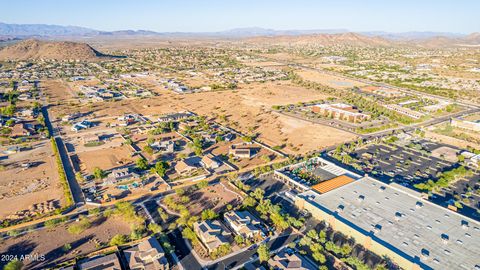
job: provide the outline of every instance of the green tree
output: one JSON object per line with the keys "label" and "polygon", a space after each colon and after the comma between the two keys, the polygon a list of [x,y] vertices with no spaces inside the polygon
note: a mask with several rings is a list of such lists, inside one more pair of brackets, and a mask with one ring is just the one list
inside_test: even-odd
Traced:
{"label": "green tree", "polygon": [[203,209],[201,216],[202,216],[202,220],[210,220],[214,219],[218,217],[218,214],[216,213],[211,209],[205,209],[204,211]]}
{"label": "green tree", "polygon": [[313,259],[318,262],[322,264],[323,264],[327,261],[326,260],[325,256],[321,253],[317,251],[312,254]]}
{"label": "green tree", "polygon": [[252,197],[249,196],[245,198],[243,202],[243,205],[247,207],[251,207],[255,206],[256,202],[256,200]]}
{"label": "green tree", "polygon": [[197,184],[197,187],[200,189],[206,188],[208,186],[208,182],[207,180],[203,180],[201,181]]}
{"label": "green tree", "polygon": [[23,267],[23,262],[19,261],[20,260],[15,259],[6,264],[3,269],[6,270],[21,270]]}
{"label": "green tree", "polygon": [[142,158],[137,159],[136,161],[136,165],[139,170],[147,170],[149,166],[148,161],[146,159],[142,157]]}
{"label": "green tree", "polygon": [[257,250],[259,257],[260,262],[263,263],[268,261],[270,257],[270,252],[269,247],[265,244],[260,244]]}
{"label": "green tree", "polygon": [[116,246],[125,244],[127,242],[127,238],[126,236],[121,234],[116,234],[111,240],[109,244],[111,245],[109,246]]}
{"label": "green tree", "polygon": [[241,245],[242,244],[245,242],[245,238],[244,240],[243,236],[239,235],[236,235],[234,239],[237,245]]}
{"label": "green tree", "polygon": [[262,200],[264,197],[265,191],[263,189],[257,188],[256,188],[253,193],[252,196],[258,200]]}
{"label": "green tree", "polygon": [[169,167],[169,164],[167,162],[163,161],[158,161],[155,165],[153,169],[154,172],[157,173],[160,177],[164,177]]}
{"label": "green tree", "polygon": [[77,172],[75,175],[75,177],[76,181],[80,184],[84,183],[85,180],[82,174],[80,173],[82,172]]}
{"label": "green tree", "polygon": [[179,188],[175,190],[175,191],[178,196],[183,196],[185,194],[185,190],[183,188]]}
{"label": "green tree", "polygon": [[151,223],[148,225],[148,229],[152,232],[156,234],[162,232],[162,227],[159,225],[155,223]]}
{"label": "green tree", "polygon": [[102,179],[106,177],[106,173],[101,169],[99,167],[95,167],[93,173],[94,177],[97,179]]}

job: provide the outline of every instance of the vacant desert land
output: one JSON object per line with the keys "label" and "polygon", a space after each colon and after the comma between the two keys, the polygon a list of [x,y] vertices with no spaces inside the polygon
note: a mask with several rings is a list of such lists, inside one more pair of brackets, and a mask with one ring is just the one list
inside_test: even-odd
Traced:
{"label": "vacant desert land", "polygon": [[128,145],[121,145],[123,146],[114,147],[93,151],[77,153],[77,156],[80,162],[80,167],[82,172],[90,174],[93,173],[94,168],[98,167],[103,170],[109,170],[129,164],[134,162],[137,158],[132,157],[133,151]]}
{"label": "vacant desert land", "polygon": [[[221,184],[215,184],[215,185],[200,189],[192,193],[186,194],[189,197],[190,201],[189,203],[185,205],[192,215],[200,215],[203,210],[208,209],[213,210],[218,213],[226,210],[226,206],[229,204],[235,206],[241,203],[242,197],[238,194],[232,190],[227,188],[227,185]],[[180,201],[179,195],[174,194],[176,195],[172,195],[175,201]]]}
{"label": "vacant desert land", "polygon": [[347,79],[332,75],[316,71],[308,70],[302,70],[295,72],[304,79],[310,81],[316,82],[336,89],[349,89],[355,86],[358,87],[362,87],[367,85],[358,81]]}
{"label": "vacant desert land", "polygon": [[[112,237],[118,234],[130,234],[130,225],[118,217],[111,217],[109,218],[99,217],[97,218],[91,218],[92,227],[77,235],[69,233],[67,230],[69,224],[63,224],[51,229],[44,229],[6,240],[0,245],[0,254],[9,254],[18,256],[32,254],[45,255],[45,261],[25,261],[26,269],[43,269],[44,266],[50,265],[71,259],[77,256],[85,255],[98,249],[97,243],[108,244]],[[63,248],[66,243],[71,244],[71,249],[66,252]]]}
{"label": "vacant desert land", "polygon": [[64,105],[68,105],[68,101],[72,100],[76,96],[75,94],[76,90],[70,85],[66,82],[62,80],[58,79],[59,80],[55,80],[43,81],[40,85],[41,89],[46,91],[45,92],[48,96],[48,101],[53,104],[60,102]]}
{"label": "vacant desert land", "polygon": [[287,81],[281,82],[256,83],[241,85],[240,89],[232,91],[206,92],[180,95],[158,86],[153,89],[160,95],[148,99],[136,100],[127,100],[116,102],[86,105],[82,107],[60,106],[52,109],[56,111],[71,112],[81,111],[85,113],[92,112],[100,116],[117,116],[126,113],[140,113],[147,116],[187,110],[209,117],[225,116],[227,121],[222,123],[246,134],[259,133],[259,140],[272,146],[281,145],[287,145],[283,152],[295,154],[303,153],[356,138],[352,134],[329,127],[323,126],[273,113],[271,106],[280,105],[324,99],[330,96],[321,92],[292,85]]}
{"label": "vacant desert land", "polygon": [[[1,152],[0,156],[8,156],[8,158],[0,160],[0,164],[4,167],[0,172],[0,219],[4,219],[5,217],[18,211],[27,210],[35,204],[53,201],[55,206],[60,206],[63,202],[63,193],[60,185],[55,158],[50,143],[48,140],[32,144],[30,148],[23,149],[19,152],[7,155]],[[30,163],[29,169],[20,165]],[[1,149],[2,152],[6,149]]]}

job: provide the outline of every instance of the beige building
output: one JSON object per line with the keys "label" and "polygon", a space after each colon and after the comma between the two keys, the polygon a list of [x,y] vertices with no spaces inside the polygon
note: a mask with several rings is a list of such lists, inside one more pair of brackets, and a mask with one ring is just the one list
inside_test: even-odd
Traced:
{"label": "beige building", "polygon": [[116,253],[100,257],[93,258],[89,260],[79,264],[78,267],[79,270],[96,270],[100,269],[105,270],[122,270],[121,263]]}
{"label": "beige building", "polygon": [[317,269],[319,268],[309,262],[300,255],[296,254],[289,254],[283,250],[282,250],[268,260],[268,264],[272,269],[279,270],[304,270]]}
{"label": "beige building", "polygon": [[420,112],[415,111],[405,107],[395,104],[389,104],[383,106],[388,109],[396,112],[414,119],[419,119],[424,116],[424,114]]}
{"label": "beige building", "polygon": [[166,257],[163,249],[157,240],[153,237],[149,237],[149,238],[135,246],[131,248],[124,250],[124,254],[127,262],[131,270],[165,270],[170,269],[168,261]]}
{"label": "beige building", "polygon": [[464,129],[480,132],[480,121],[469,121],[462,119],[458,118],[454,118],[452,119],[451,120],[451,126]]}
{"label": "beige building", "polygon": [[198,222],[194,223],[193,228],[194,226],[194,231],[198,236],[201,241],[204,245],[207,248],[208,252],[212,252],[220,246],[224,244],[229,244],[231,241],[231,234],[228,230],[220,221],[216,220],[205,220],[207,221]]}
{"label": "beige building", "polygon": [[295,202],[299,208],[310,212],[312,216],[328,223],[333,229],[353,238],[364,247],[381,256],[387,256],[394,262],[404,269],[478,269],[480,262],[478,255],[480,251],[480,223],[474,220],[422,199],[418,193],[408,189],[400,188],[394,185],[389,185],[369,177],[365,177],[328,192],[321,194],[312,191],[308,191],[298,195]]}
{"label": "beige building", "polygon": [[368,120],[371,118],[370,115],[362,113],[355,107],[351,105],[340,103],[334,104],[319,104],[312,106],[312,111],[327,117],[329,117],[340,120],[356,123]]}
{"label": "beige building", "polygon": [[261,230],[259,226],[260,225],[260,221],[250,213],[247,211],[232,211],[225,213],[224,218],[225,222],[236,234],[240,235],[245,238],[252,238],[261,234]]}

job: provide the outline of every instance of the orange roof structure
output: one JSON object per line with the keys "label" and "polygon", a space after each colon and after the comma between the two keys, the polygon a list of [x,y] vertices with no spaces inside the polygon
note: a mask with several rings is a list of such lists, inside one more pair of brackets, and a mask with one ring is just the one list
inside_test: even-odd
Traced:
{"label": "orange roof structure", "polygon": [[341,175],[326,181],[317,184],[312,186],[312,189],[317,192],[321,194],[335,189],[350,183],[354,181],[354,179],[345,175]]}

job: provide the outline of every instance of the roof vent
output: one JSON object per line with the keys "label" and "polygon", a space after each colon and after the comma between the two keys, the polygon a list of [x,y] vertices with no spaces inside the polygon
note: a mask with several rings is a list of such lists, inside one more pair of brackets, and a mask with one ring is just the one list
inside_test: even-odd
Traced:
{"label": "roof vent", "polygon": [[395,215],[395,220],[398,221],[402,218],[403,214],[399,212],[396,212]]}
{"label": "roof vent", "polygon": [[468,230],[469,224],[467,221],[463,220],[461,222],[462,228],[466,230],[467,228]]}
{"label": "roof vent", "polygon": [[339,206],[338,204],[337,211],[338,212],[342,212],[344,209],[344,205],[340,204]]}
{"label": "roof vent", "polygon": [[429,257],[430,256],[430,252],[426,249],[422,249],[421,252],[422,257],[425,259]]}
{"label": "roof vent", "polygon": [[471,238],[471,235],[469,233],[465,233],[465,235],[466,237]]}
{"label": "roof vent", "polygon": [[383,192],[386,188],[385,186],[381,186],[379,189],[379,192]]}
{"label": "roof vent", "polygon": [[374,231],[377,233],[381,231],[382,227],[380,224],[376,224],[374,227]]}
{"label": "roof vent", "polygon": [[359,202],[364,201],[365,197],[364,195],[359,195],[357,199]]}
{"label": "roof vent", "polygon": [[417,201],[416,204],[416,208],[422,208],[423,207],[423,203],[419,201]]}
{"label": "roof vent", "polygon": [[450,255],[451,253],[449,250],[445,249],[444,252],[446,255]]}
{"label": "roof vent", "polygon": [[449,240],[449,236],[447,234],[443,234],[442,233],[441,238],[444,244],[447,244]]}
{"label": "roof vent", "polygon": [[463,244],[463,241],[459,239],[456,241],[456,242],[461,245]]}

